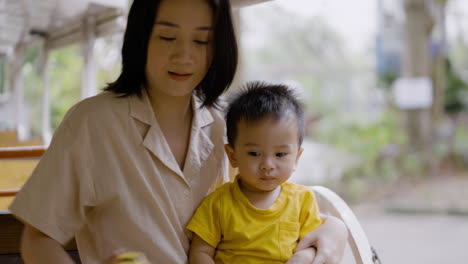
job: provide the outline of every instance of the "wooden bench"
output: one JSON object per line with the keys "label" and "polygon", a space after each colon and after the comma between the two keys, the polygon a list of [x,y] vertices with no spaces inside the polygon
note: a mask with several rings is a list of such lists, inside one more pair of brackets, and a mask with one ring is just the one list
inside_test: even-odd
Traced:
{"label": "wooden bench", "polygon": [[[0,264],[22,264],[23,262],[20,255],[20,241],[22,232],[24,225],[18,220],[8,211],[0,211]],[[76,244],[73,239],[65,248],[69,254],[76,263],[81,263],[79,259],[79,255],[77,249]]]}
{"label": "wooden bench", "polygon": [[[20,244],[22,232],[24,225],[18,220],[7,210],[0,210],[0,264],[22,264],[23,262],[20,253]],[[41,157],[45,151],[45,146],[21,146],[19,147],[0,147],[0,159],[6,160],[19,159],[37,159]],[[64,247],[75,263],[81,263],[77,249],[75,240],[72,241]],[[8,190],[0,190],[0,197],[11,197],[15,196],[19,189],[10,189]]]}

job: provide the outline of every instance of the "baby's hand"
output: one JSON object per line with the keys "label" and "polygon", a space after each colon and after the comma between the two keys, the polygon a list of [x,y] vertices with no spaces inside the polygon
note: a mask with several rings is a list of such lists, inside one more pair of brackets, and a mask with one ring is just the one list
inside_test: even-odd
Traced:
{"label": "baby's hand", "polygon": [[315,248],[311,247],[304,249],[297,252],[285,263],[288,264],[308,264],[312,263],[315,257],[316,252]]}
{"label": "baby's hand", "polygon": [[113,255],[104,263],[106,264],[150,264],[145,255],[141,252],[131,251],[126,251],[121,249],[116,251],[115,251]]}

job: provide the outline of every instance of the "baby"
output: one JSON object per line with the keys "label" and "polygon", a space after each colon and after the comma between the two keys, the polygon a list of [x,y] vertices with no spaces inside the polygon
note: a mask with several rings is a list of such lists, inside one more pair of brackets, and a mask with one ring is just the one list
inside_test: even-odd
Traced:
{"label": "baby", "polygon": [[321,225],[318,207],[313,191],[302,185],[286,182],[295,169],[303,150],[301,146],[304,134],[304,112],[303,107],[290,88],[282,84],[274,85],[258,82],[248,84],[230,103],[227,109],[226,118],[228,144],[224,147],[232,166],[238,169],[239,173],[234,182],[225,184],[204,199],[186,228],[194,233],[189,255],[190,263],[300,263],[306,260],[312,262],[315,255],[315,248],[310,248],[293,253],[298,241]]}

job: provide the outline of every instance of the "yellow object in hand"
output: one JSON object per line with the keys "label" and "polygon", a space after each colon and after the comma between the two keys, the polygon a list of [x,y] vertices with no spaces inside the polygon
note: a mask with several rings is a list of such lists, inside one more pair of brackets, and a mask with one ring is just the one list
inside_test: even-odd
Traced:
{"label": "yellow object in hand", "polygon": [[130,252],[125,252],[118,255],[117,256],[117,263],[120,264],[149,264],[148,260],[147,260],[145,255],[141,252],[133,251],[128,251]]}

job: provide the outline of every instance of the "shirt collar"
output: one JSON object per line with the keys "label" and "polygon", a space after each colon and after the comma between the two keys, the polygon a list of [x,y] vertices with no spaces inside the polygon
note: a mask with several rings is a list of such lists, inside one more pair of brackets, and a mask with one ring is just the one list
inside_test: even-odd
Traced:
{"label": "shirt collar", "polygon": [[[130,115],[136,119],[151,126],[155,125],[157,122],[146,90],[143,90],[141,98],[136,95],[131,95],[129,99],[130,107]],[[202,103],[199,98],[192,94],[192,106],[194,115],[193,118],[193,123],[196,127],[201,128],[211,124],[214,120],[209,110],[205,107],[201,108]]]}
{"label": "shirt collar", "polygon": [[214,148],[214,144],[211,140],[209,134],[210,125],[215,121],[210,111],[206,108],[200,108],[201,102],[194,96],[192,96],[193,117],[191,129],[191,136],[186,161],[182,172],[173,156],[171,151],[164,137],[159,125],[153,112],[149,98],[146,91],[144,91],[141,98],[135,95],[129,98],[130,110],[130,115],[134,118],[148,125],[149,127],[148,132],[143,135],[142,142],[143,146],[155,155],[160,161],[177,174],[187,183],[187,179],[183,176],[186,171],[188,178],[198,174],[203,164]]}

